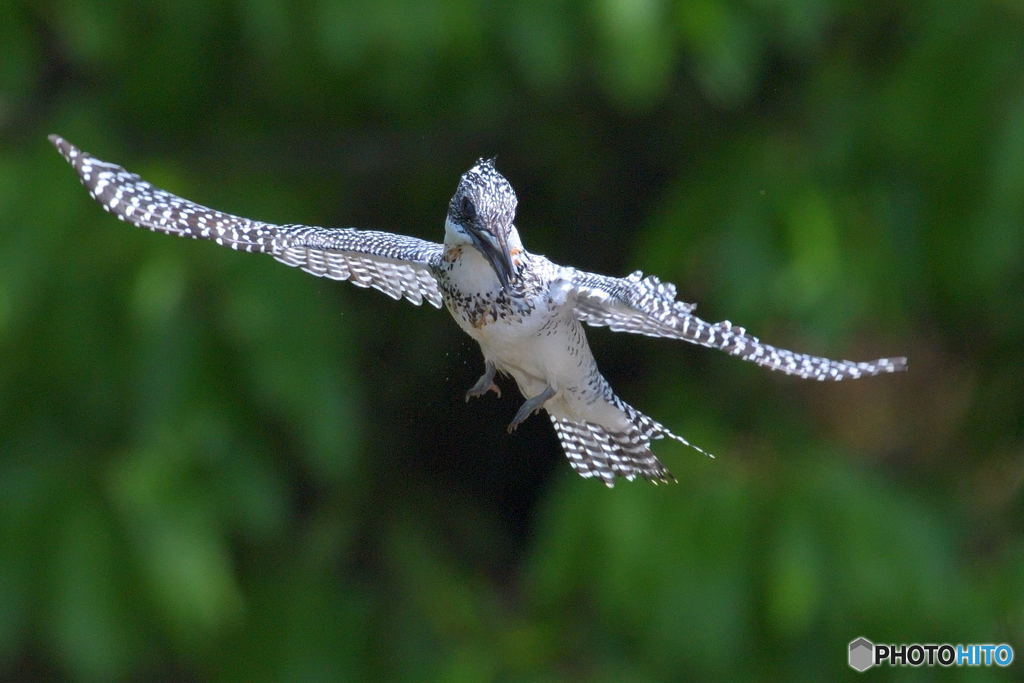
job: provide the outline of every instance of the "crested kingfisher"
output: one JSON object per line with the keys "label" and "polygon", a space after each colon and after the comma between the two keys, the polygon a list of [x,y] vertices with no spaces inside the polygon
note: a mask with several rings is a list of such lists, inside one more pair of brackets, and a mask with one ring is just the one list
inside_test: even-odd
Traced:
{"label": "crested kingfisher", "polygon": [[617,477],[667,482],[675,479],[651,450],[652,441],[668,437],[706,453],[618,397],[599,370],[589,346],[583,324],[650,336],[677,339],[719,350],[776,371],[818,381],[838,381],[906,370],[906,358],[898,357],[859,362],[823,358],[770,346],[728,321],[709,323],[694,315],[695,305],[677,300],[675,286],[638,271],[620,279],[557,264],[524,248],[514,221],[518,198],[510,184],[489,159],[481,159],[462,175],[448,206],[443,244],[379,231],[270,224],[209,209],[156,187],[118,165],[99,160],[54,134],[48,138],[73,168],[93,199],[120,220],[157,232],[213,242],[237,250],[263,253],[315,275],[378,289],[393,298],[447,308],[459,327],[480,344],[484,362],[483,376],[466,392],[466,400],[499,391],[495,375],[510,376],[526,399],[508,426],[509,433],[537,411],[546,410],[571,466],[583,477],[599,479],[611,488]]}

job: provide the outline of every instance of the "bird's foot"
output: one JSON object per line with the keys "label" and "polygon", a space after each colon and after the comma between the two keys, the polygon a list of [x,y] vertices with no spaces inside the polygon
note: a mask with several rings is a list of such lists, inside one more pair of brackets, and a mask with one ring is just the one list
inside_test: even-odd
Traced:
{"label": "bird's foot", "polygon": [[516,414],[506,430],[511,434],[518,426],[532,415],[540,410],[546,402],[555,394],[555,390],[549,386],[540,394],[525,401]]}
{"label": "bird's foot", "polygon": [[485,372],[478,380],[475,385],[466,392],[465,397],[466,403],[472,398],[481,397],[492,391],[493,391],[499,399],[501,396],[501,389],[493,382],[496,370],[493,363],[488,360],[485,364]]}
{"label": "bird's foot", "polygon": [[471,398],[475,398],[483,396],[492,391],[496,394],[496,397],[501,398],[501,389],[494,383],[492,382],[485,386],[481,387],[477,385],[467,391],[465,397],[465,401],[468,402]]}

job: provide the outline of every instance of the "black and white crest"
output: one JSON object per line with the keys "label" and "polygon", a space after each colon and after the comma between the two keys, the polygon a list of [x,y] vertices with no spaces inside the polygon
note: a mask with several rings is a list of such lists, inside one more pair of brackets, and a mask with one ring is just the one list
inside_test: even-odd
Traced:
{"label": "black and white crest", "polygon": [[517,205],[517,197],[510,183],[494,166],[494,159],[479,158],[475,165],[463,174],[449,206],[449,216],[456,222],[462,225],[478,222],[483,225],[496,226],[508,226],[513,222]]}

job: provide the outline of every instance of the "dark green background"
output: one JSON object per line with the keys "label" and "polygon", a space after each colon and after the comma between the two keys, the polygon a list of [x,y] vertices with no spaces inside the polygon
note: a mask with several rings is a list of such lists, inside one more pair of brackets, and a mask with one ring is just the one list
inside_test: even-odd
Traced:
{"label": "dark green background", "polygon": [[[49,1],[7,4],[0,12],[0,668],[13,677],[283,679],[357,678],[662,680],[695,677],[820,679],[846,673],[846,643],[860,634],[878,642],[1010,642],[1024,658],[1024,305],[1024,7],[1019,2],[622,0],[497,3],[309,0],[199,3]],[[558,262],[618,275],[640,268],[674,282],[708,320],[732,319],[767,341],[808,352],[859,359],[907,354],[909,374],[831,385],[803,382],[678,342],[591,331],[594,353],[621,396],[719,457],[713,461],[670,441],[655,449],[681,482],[671,487],[624,483],[612,490],[573,475],[545,418],[534,418],[510,438],[504,430],[520,399],[512,389],[465,406],[461,397],[482,369],[479,351],[448,317],[254,257],[133,229],[102,213],[44,138],[52,131],[189,199],[263,220],[393,230],[439,241],[449,193],[477,156],[494,154],[521,197],[518,224],[527,247]]]}

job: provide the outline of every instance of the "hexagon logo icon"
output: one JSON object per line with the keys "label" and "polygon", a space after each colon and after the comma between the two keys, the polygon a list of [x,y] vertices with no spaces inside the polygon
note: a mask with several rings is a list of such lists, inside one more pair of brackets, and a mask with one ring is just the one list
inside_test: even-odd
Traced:
{"label": "hexagon logo icon", "polygon": [[863,637],[859,637],[849,643],[848,662],[850,667],[861,673],[874,665],[873,656],[874,644],[870,641]]}

